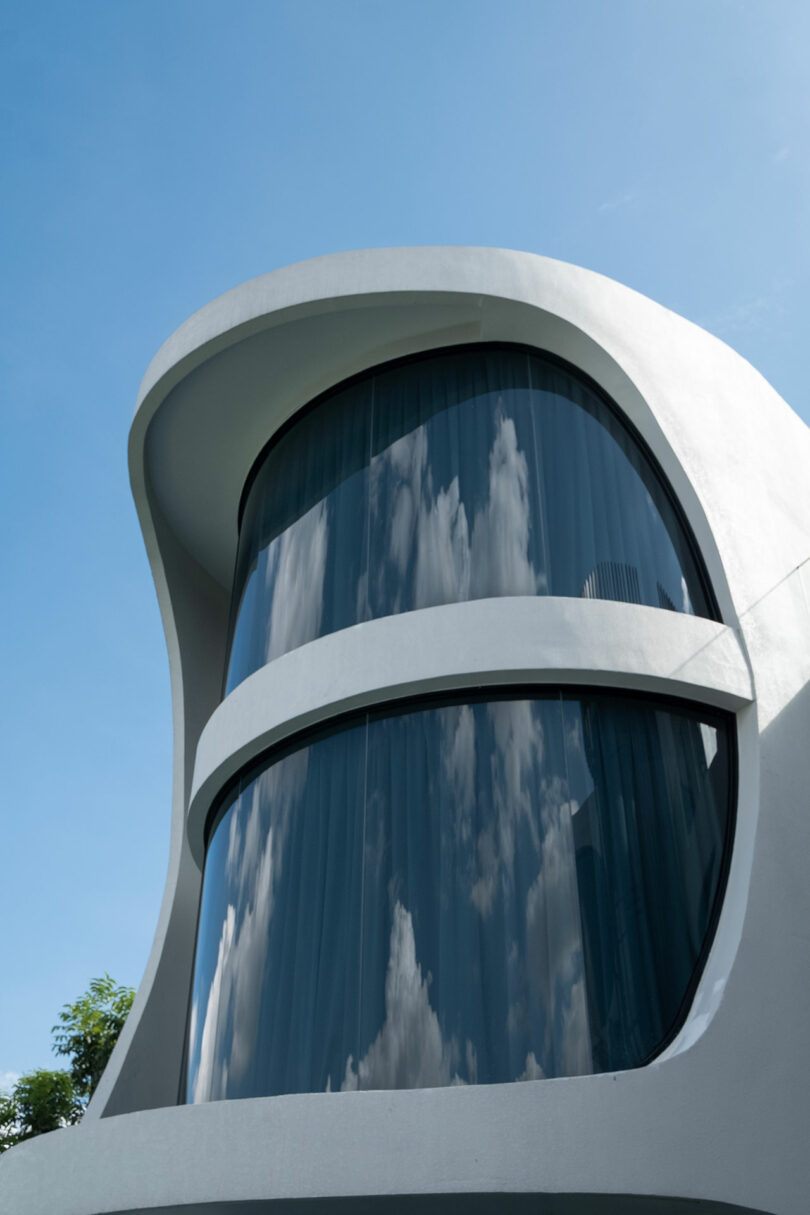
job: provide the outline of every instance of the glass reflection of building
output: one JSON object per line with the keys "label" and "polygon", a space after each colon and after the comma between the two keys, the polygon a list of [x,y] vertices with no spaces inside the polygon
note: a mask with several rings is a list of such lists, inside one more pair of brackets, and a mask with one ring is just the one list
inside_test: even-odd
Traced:
{"label": "glass reflection of building", "polygon": [[151,957],[131,1016],[82,1125],[6,1152],[0,1164],[0,1209],[22,1214],[259,1215],[329,1211],[683,1215],[806,1211],[806,1009],[810,968],[800,929],[810,916],[804,793],[810,782],[806,728],[810,682],[810,433],[751,367],[709,335],[614,282],[542,258],[496,250],[415,249],[342,254],[278,271],[236,289],[196,314],[158,353],[143,382],[130,439],[130,473],[167,637],[176,730],[170,869]]}

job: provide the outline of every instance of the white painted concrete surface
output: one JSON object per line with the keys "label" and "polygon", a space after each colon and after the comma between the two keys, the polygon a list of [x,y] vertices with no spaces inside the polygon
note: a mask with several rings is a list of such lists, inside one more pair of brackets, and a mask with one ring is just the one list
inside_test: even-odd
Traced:
{"label": "white painted concrete surface", "polygon": [[373,620],[320,638],[282,656],[255,672],[233,691],[211,716],[198,742],[188,817],[188,839],[195,859],[202,865],[204,824],[214,799],[230,778],[263,751],[312,726],[360,708],[454,689],[547,684],[624,689],[689,699],[734,711],[753,701],[752,680],[738,638],[732,629],[713,621],[647,607],[606,601],[563,598],[516,597],[480,600],[428,608]]}
{"label": "white painted concrete surface", "polygon": [[[308,1210],[366,1194],[375,1209],[402,1210],[397,1195],[490,1195],[496,1209],[506,1193],[534,1195],[531,1209],[552,1212],[683,1212],[687,1200],[704,1199],[706,1213],[734,1209],[805,1215],[808,1203],[810,924],[810,746],[810,432],[754,370],[721,342],[634,292],[590,272],[525,253],[454,248],[366,251],[313,260],[255,279],[200,310],[160,350],[144,378],[130,440],[131,479],[166,630],[176,729],[170,868],[152,953],[128,1023],[83,1124],[13,1149],[0,1159],[0,1210],[20,1215],[185,1211],[186,1215]],[[736,712],[740,761],[736,837],[721,921],[691,1009],[676,1042],[650,1067],[617,1074],[481,1088],[300,1096],[177,1107],[198,900],[201,824],[220,783],[260,749],[317,720],[414,691],[503,682],[593,683],[677,694]],[[677,495],[697,539],[720,605],[722,624],[627,605],[573,600],[478,601],[371,622],[303,646],[252,676],[219,706],[239,494],[254,457],[278,426],[321,390],[385,359],[433,347],[483,340],[516,340],[567,359],[596,380],[641,432]]]}

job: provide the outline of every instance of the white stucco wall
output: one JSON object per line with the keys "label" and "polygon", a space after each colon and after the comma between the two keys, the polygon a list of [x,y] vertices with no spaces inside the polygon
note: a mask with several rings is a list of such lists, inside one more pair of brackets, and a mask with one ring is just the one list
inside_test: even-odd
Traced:
{"label": "white stucco wall", "polygon": [[[35,1213],[186,1210],[248,1211],[237,1203],[383,1195],[532,1193],[566,1197],[562,1211],[627,1209],[634,1194],[645,1211],[680,1209],[657,1201],[691,1198],[790,1215],[806,1211],[807,1051],[804,1011],[810,991],[810,889],[803,870],[810,842],[810,750],[810,432],[748,363],[710,335],[626,288],[580,268],[508,251],[454,248],[368,251],[318,259],[252,280],[200,310],[159,351],[142,384],[130,444],[131,479],[164,620],[171,668],[175,734],[172,842],[167,884],[150,961],[126,1028],[82,1126],[17,1147],[0,1160],[0,1209]],[[222,783],[267,745],[346,709],[431,689],[502,683],[562,682],[662,691],[735,712],[740,758],[736,839],[724,906],[707,966],[682,1032],[655,1064],[632,1072],[523,1084],[409,1092],[309,1095],[184,1107],[177,1100],[194,942],[205,814]],[[257,672],[219,704],[239,494],[256,454],[279,425],[322,389],[385,359],[437,346],[483,340],[518,340],[569,360],[598,382],[638,428],[673,486],[701,548],[720,606],[721,624],[625,604],[570,600],[483,600],[380,619],[312,642]]]}

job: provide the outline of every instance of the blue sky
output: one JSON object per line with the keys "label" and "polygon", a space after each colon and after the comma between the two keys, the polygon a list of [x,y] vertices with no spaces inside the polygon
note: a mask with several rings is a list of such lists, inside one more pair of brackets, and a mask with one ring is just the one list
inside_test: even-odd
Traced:
{"label": "blue sky", "polygon": [[810,288],[810,99],[806,76],[810,4],[780,0],[317,0],[78,0],[74,3],[6,0],[0,11],[0,495],[5,576],[0,600],[4,710],[0,737],[3,789],[0,865],[6,926],[0,947],[0,1076],[50,1064],[50,1029],[61,1006],[103,971],[137,986],[154,931],[168,855],[171,737],[168,671],[158,610],[126,477],[126,437],[139,381],[156,348],[194,309],[246,278],[308,256],[366,246],[448,243],[515,247],[572,261],[614,277],[712,330],[755,364],[808,422],[807,299]]}

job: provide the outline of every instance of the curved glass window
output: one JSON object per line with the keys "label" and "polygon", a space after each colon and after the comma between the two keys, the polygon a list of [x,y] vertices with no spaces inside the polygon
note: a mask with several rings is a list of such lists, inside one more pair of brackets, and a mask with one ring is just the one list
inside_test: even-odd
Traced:
{"label": "curved glass window", "polygon": [[312,639],[365,620],[417,608],[491,596],[547,595],[621,600],[707,616],[713,615],[692,550],[659,474],[613,408],[572,370],[522,349],[463,347],[382,368],[328,394],[292,422],[261,458],[245,497],[236,566],[226,692],[270,660]]}
{"label": "curved glass window", "polygon": [[282,752],[247,773],[225,803],[210,835],[205,867],[189,1034],[186,1097],[191,1102],[297,1092],[501,1082],[625,1069],[645,1063],[677,1029],[712,929],[730,829],[730,736],[726,716],[647,698],[545,691],[529,699],[499,697],[468,703],[430,703],[357,717]]}

